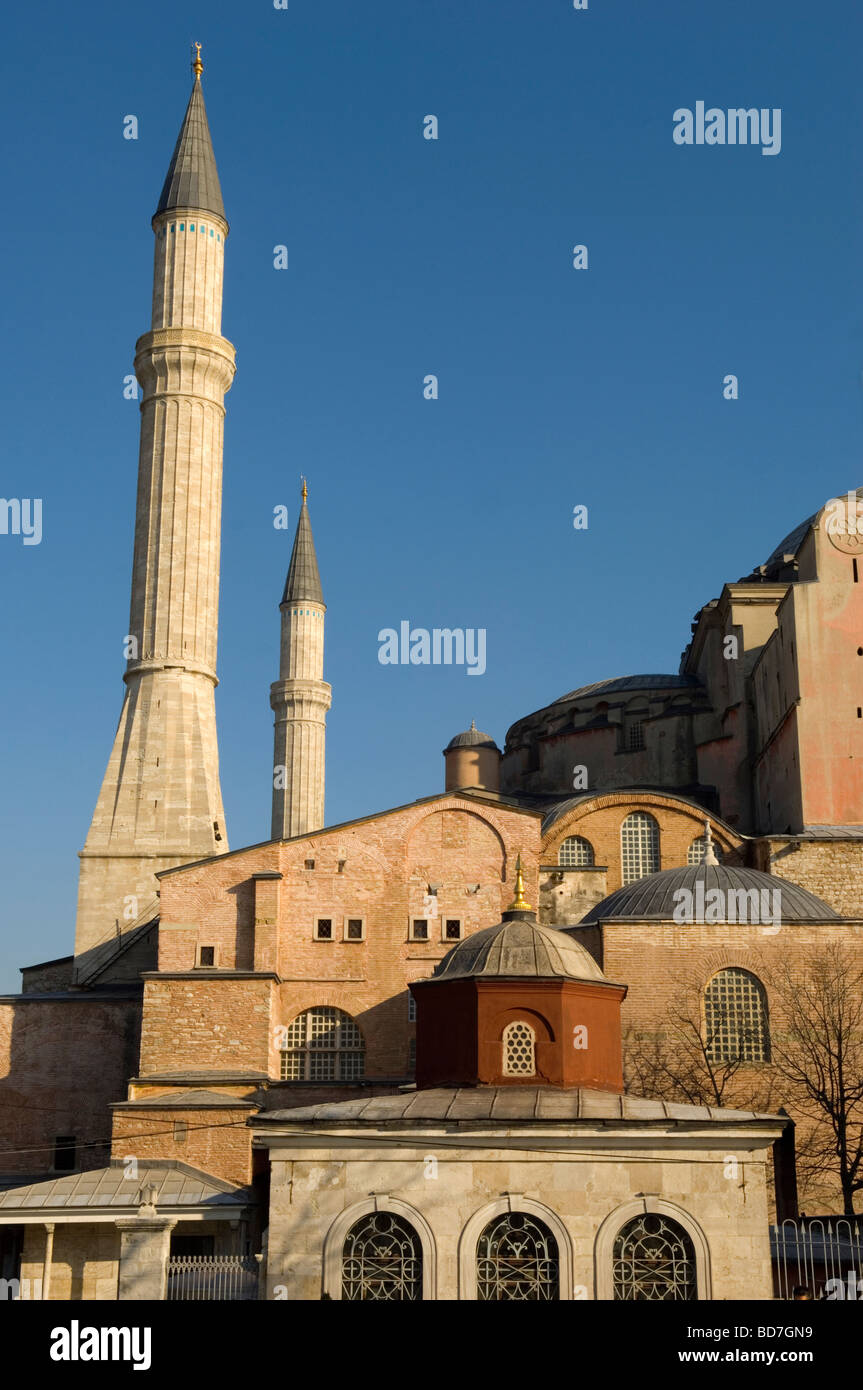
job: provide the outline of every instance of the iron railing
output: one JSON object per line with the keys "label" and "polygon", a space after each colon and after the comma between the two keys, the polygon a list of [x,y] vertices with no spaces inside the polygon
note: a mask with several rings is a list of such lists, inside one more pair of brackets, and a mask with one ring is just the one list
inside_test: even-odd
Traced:
{"label": "iron railing", "polygon": [[168,1262],[167,1301],[255,1301],[258,1297],[258,1263],[254,1256],[227,1255],[223,1256],[172,1256]]}
{"label": "iron railing", "polygon": [[807,1287],[813,1299],[863,1299],[863,1284],[858,1293],[857,1280],[863,1278],[863,1225],[855,1218],[829,1217],[817,1218],[786,1219],[780,1224],[771,1226],[770,1233],[775,1295],[781,1299],[792,1299],[794,1287]]}

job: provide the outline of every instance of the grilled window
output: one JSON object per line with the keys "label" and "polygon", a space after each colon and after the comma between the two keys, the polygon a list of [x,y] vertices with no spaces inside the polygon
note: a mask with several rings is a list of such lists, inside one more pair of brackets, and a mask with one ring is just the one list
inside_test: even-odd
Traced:
{"label": "grilled window", "polygon": [[549,1229],[537,1219],[524,1213],[512,1212],[493,1219],[480,1236],[477,1249],[477,1298],[481,1301],[555,1301],[559,1299],[559,1267],[557,1242]]}
{"label": "grilled window", "polygon": [[648,1213],[634,1218],[622,1227],[615,1240],[613,1251],[614,1299],[626,1301],[697,1301],[696,1269],[694,1249],[690,1237],[678,1224],[661,1215]]}
{"label": "grilled window", "polygon": [[349,1015],[333,1007],[319,1006],[303,1012],[284,1029],[280,1074],[282,1080],[301,1081],[349,1081],[364,1076],[365,1043],[359,1027]]}
{"label": "grilled window", "polygon": [[428,919],[413,919],[411,926],[411,939],[417,941],[427,941],[429,937]]}
{"label": "grilled window", "polygon": [[558,865],[566,867],[588,867],[594,865],[594,850],[592,844],[586,839],[580,836],[571,836],[564,840],[558,850]]}
{"label": "grilled window", "polygon": [[510,1023],[503,1031],[503,1075],[520,1076],[535,1076],[535,1031],[525,1022],[520,1020]]}
{"label": "grilled window", "polygon": [[317,918],[315,926],[315,939],[321,941],[329,941],[333,940],[333,923],[331,918]]}
{"label": "grilled window", "polygon": [[388,1212],[374,1212],[362,1218],[348,1232],[343,1249],[342,1272],[342,1298],[351,1301],[420,1301],[422,1296],[422,1252],[418,1235],[411,1225],[401,1217]]}
{"label": "grilled window", "polygon": [[705,990],[705,1044],[710,1061],[756,1063],[769,1061],[769,1034],[766,997],[763,987],[754,975],[739,968],[728,968],[719,972],[709,981]]}
{"label": "grilled window", "polygon": [[658,872],[660,867],[659,826],[653,816],[643,812],[634,812],[625,818],[621,827],[622,882],[627,884],[647,875]]}

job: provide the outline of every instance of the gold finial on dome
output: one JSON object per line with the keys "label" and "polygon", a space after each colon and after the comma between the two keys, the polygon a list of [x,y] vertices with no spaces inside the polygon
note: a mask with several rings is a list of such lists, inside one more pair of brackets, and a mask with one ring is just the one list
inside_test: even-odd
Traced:
{"label": "gold finial on dome", "polygon": [[303,475],[302,480],[302,500],[304,504],[307,499],[308,492],[306,479]]}
{"label": "gold finial on dome", "polygon": [[515,896],[513,901],[510,905],[509,911],[532,911],[531,905],[524,900],[524,887],[522,865],[521,865],[520,852],[517,857],[516,867]]}
{"label": "gold finial on dome", "polygon": [[194,43],[195,55],[192,64],[192,69],[196,77],[199,78],[203,70],[203,64],[201,58],[201,44],[197,42]]}

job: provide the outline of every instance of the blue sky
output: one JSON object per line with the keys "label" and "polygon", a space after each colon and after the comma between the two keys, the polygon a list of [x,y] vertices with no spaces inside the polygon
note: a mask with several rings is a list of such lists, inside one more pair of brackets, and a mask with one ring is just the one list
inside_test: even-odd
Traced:
{"label": "blue sky", "polygon": [[[122,397],[136,338],[149,327],[153,213],[189,92],[188,44],[203,43],[205,94],[230,227],[222,330],[237,346],[238,374],[227,398],[218,707],[223,792],[232,848],[268,837],[272,756],[269,684],[278,674],[278,609],[292,536],[272,527],[273,507],[286,503],[295,522],[300,473],[305,475],[328,612],[326,674],[335,691],[328,725],[327,820],[333,823],[440,790],[445,742],[473,718],[501,742],[514,719],[595,678],[676,669],[696,608],[764,559],[781,537],[829,496],[861,483],[861,11],[846,3],[594,0],[580,13],[564,0],[289,0],[289,6],[152,0],[141,13],[115,4],[17,6],[4,17],[2,175],[6,193],[1,496],[43,499],[42,544],[1,535],[0,988],[17,988],[17,966],[67,953],[73,942],[77,865],[121,708],[136,486],[138,406]],[[377,632],[406,618],[415,626],[485,627],[488,670],[379,665]],[[782,108],[782,150],[675,145],[672,114],[701,100],[714,107]],[[574,244],[589,246],[589,270],[572,269]],[[589,506],[589,530],[573,531],[573,506]],[[723,400],[725,374],[739,376],[740,400]],[[289,270],[273,269],[274,245],[289,246]],[[439,376],[439,400],[422,398],[427,373]],[[125,115],[138,116],[139,140],[122,139]],[[439,140],[422,138],[425,115],[438,116]]]}

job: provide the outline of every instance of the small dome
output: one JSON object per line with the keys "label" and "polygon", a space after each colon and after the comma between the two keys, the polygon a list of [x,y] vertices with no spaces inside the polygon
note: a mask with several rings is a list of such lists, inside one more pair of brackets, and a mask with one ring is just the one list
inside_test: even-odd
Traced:
{"label": "small dome", "polygon": [[605,977],[594,959],[584,947],[561,931],[538,925],[533,912],[512,910],[505,913],[503,922],[472,934],[447,953],[435,969],[432,978],[445,980],[464,977],[563,978],[604,981]]}
{"label": "small dome", "polygon": [[460,733],[452,738],[443,753],[445,753],[453,749],[464,747],[486,747],[499,751],[493,738],[486,733],[477,730],[474,722],[472,721],[470,729]]}
{"label": "small dome", "polygon": [[648,875],[617,890],[592,907],[581,920],[579,926],[610,919],[673,920],[676,907],[675,893],[684,888],[695,896],[697,884],[702,883],[704,895],[717,888],[726,894],[732,891],[781,891],[780,914],[782,922],[821,922],[841,919],[834,909],[806,889],[781,877],[750,869],[703,862],[698,865],[675,868]]}

